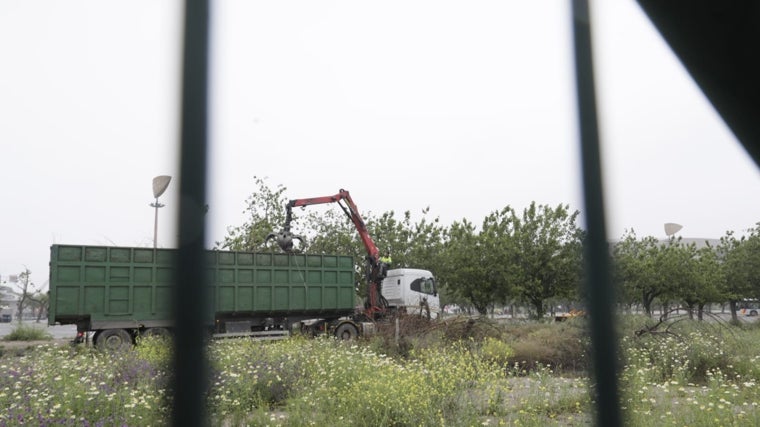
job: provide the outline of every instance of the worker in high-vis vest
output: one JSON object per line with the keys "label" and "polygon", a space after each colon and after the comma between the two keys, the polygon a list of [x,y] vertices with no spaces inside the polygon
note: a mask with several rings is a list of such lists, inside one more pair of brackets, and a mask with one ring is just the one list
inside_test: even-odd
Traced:
{"label": "worker in high-vis vest", "polygon": [[387,275],[387,271],[389,270],[392,263],[392,259],[390,254],[390,250],[387,250],[384,255],[382,255],[379,259],[381,276],[384,277]]}

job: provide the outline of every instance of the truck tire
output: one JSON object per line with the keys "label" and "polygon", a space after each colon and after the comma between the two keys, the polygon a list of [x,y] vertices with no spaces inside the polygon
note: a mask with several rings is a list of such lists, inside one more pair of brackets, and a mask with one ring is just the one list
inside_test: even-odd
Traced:
{"label": "truck tire", "polygon": [[357,326],[350,322],[346,322],[341,324],[336,328],[335,333],[335,337],[341,340],[347,341],[356,339],[358,337],[359,333]]}
{"label": "truck tire", "polygon": [[109,329],[101,332],[96,336],[95,344],[99,349],[107,351],[122,351],[128,349],[132,346],[132,340],[130,335],[125,329]]}
{"label": "truck tire", "polygon": [[749,316],[756,316],[758,315],[758,311],[756,309],[753,309],[749,312]]}

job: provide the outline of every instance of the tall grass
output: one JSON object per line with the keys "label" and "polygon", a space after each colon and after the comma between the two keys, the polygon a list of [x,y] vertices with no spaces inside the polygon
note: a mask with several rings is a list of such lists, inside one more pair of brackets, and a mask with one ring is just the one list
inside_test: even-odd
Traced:
{"label": "tall grass", "polygon": [[[712,426],[717,425],[760,425],[760,393],[758,387],[760,380],[760,349],[755,343],[760,342],[760,328],[739,328],[716,322],[697,322],[675,319],[652,330],[642,327],[637,335],[630,328],[621,343],[624,360],[621,376],[623,387],[623,402],[630,425],[652,425],[653,418],[660,425]],[[639,326],[647,322],[651,325],[655,321],[647,320]]]}
{"label": "tall grass", "polygon": [[160,425],[164,420],[165,406],[163,402],[166,387],[165,374],[135,352],[108,355],[81,348],[72,348],[48,345],[39,347],[22,357],[0,359],[0,372],[6,373],[0,377],[0,407],[5,409],[0,415],[0,426],[20,425]]}
{"label": "tall grass", "polygon": [[[236,340],[213,342],[209,345],[210,385],[206,399],[212,425],[227,426],[380,426],[585,425],[591,422],[593,410],[592,383],[570,360],[585,358],[585,325],[563,323],[500,327],[502,332],[453,337],[450,330],[440,338],[405,336],[403,352],[373,340],[346,343],[328,338],[296,338],[275,342]],[[715,328],[688,322],[670,329],[671,333],[634,335],[639,320],[621,329],[621,366],[622,402],[627,426],[678,425],[703,426],[722,425],[760,425],[760,353],[755,343],[760,342],[760,328]],[[41,346],[23,356],[0,358],[0,419],[0,426],[41,425],[98,425],[157,426],[168,425],[170,344],[163,339],[144,339],[130,352],[107,354],[83,347]],[[484,328],[493,332],[494,324]]]}

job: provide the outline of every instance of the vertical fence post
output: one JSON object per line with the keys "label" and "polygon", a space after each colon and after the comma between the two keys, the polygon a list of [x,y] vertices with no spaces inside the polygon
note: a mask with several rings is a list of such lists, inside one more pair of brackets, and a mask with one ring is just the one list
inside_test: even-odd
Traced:
{"label": "vertical fence post", "polygon": [[173,312],[175,323],[172,387],[173,397],[171,425],[180,426],[199,426],[208,424],[205,399],[208,378],[205,348],[206,324],[209,320],[205,260],[205,233],[207,125],[207,103],[209,6],[208,0],[186,0],[185,10],[181,105],[180,196],[178,257],[176,261],[173,298]]}
{"label": "vertical fence post", "polygon": [[572,6],[575,55],[575,66],[579,120],[582,170],[587,231],[585,246],[586,278],[592,345],[593,378],[595,382],[596,420],[598,426],[613,427],[621,425],[620,405],[617,375],[617,341],[614,319],[615,296],[610,273],[610,256],[605,227],[603,192],[592,53],[590,16],[588,0],[573,0]]}

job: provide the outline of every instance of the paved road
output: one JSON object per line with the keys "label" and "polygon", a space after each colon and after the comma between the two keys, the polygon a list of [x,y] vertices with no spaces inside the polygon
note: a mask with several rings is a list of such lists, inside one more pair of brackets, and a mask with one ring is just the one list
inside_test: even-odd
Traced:
{"label": "paved road", "polygon": [[[54,339],[75,338],[76,334],[76,325],[48,326],[47,324],[47,320],[43,319],[38,323],[34,321],[22,321],[26,325],[37,327],[45,330],[52,335]],[[7,335],[18,325],[18,322],[14,321],[11,323],[0,323],[0,337]]]}

